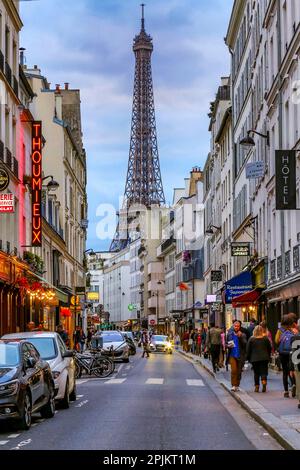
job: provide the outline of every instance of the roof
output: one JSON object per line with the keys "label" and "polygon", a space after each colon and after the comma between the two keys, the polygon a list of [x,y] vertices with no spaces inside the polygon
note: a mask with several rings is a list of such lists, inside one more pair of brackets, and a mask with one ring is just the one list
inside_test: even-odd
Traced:
{"label": "roof", "polygon": [[30,331],[32,332],[24,332],[9,334],[3,336],[2,339],[27,339],[35,337],[54,338],[57,334],[56,332],[33,331]]}

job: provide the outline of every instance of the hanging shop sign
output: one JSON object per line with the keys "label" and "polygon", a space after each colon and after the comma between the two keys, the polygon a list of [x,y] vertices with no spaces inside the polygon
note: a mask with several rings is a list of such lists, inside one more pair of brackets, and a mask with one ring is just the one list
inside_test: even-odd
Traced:
{"label": "hanging shop sign", "polygon": [[231,244],[231,256],[235,257],[246,256],[250,256],[250,243],[234,242],[232,243]]}
{"label": "hanging shop sign", "polygon": [[276,170],[276,210],[292,210],[296,209],[296,151],[292,150],[278,150],[275,152]]}
{"label": "hanging shop sign", "polygon": [[90,301],[99,301],[99,292],[93,291],[89,291],[91,292],[87,292],[87,299]]}
{"label": "hanging shop sign", "polygon": [[265,163],[262,161],[255,161],[257,162],[252,162],[247,164],[246,167],[246,177],[247,179],[251,179],[260,178],[264,176],[265,170]]}
{"label": "hanging shop sign", "polygon": [[211,282],[222,282],[222,271],[211,271]]}
{"label": "hanging shop sign", "polygon": [[232,299],[253,290],[253,284],[251,272],[246,271],[241,273],[225,283],[225,303],[227,304],[232,303]]}
{"label": "hanging shop sign", "polygon": [[42,187],[42,125],[41,121],[34,121],[32,124],[32,194],[32,246],[37,247],[42,247],[42,217],[41,213]]}
{"label": "hanging shop sign", "polygon": [[15,209],[15,199],[13,194],[0,194],[0,213],[13,213]]}
{"label": "hanging shop sign", "polygon": [[10,180],[9,175],[9,174],[5,168],[0,168],[0,192],[6,190],[9,185]]}

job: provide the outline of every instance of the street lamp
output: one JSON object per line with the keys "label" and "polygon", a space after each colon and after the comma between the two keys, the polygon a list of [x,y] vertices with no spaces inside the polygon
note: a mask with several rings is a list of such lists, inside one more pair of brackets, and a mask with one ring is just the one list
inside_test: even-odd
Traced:
{"label": "street lamp", "polygon": [[93,249],[88,249],[84,251],[85,254],[88,253],[91,255],[89,256],[95,256],[96,254]]}
{"label": "street lamp", "polygon": [[58,182],[53,179],[55,178],[51,175],[45,177],[44,178],[43,176],[42,181],[44,181],[49,178],[51,178],[51,180],[46,186],[47,190],[50,191],[56,191],[59,187],[60,186]]}
{"label": "street lamp", "polygon": [[258,135],[263,138],[267,139],[267,143],[268,147],[270,145],[269,132],[266,133],[268,134],[262,134],[254,130],[251,130],[247,131],[247,137],[243,138],[240,142],[240,145],[246,147],[253,147],[256,145],[254,140],[250,135],[251,133],[254,134]]}

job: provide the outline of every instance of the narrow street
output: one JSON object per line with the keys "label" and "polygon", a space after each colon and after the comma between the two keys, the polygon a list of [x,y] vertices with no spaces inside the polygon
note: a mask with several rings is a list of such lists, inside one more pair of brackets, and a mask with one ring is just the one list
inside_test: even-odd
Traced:
{"label": "narrow street", "polygon": [[59,409],[53,419],[41,420],[38,414],[29,432],[21,432],[6,423],[1,423],[0,432],[0,449],[33,450],[106,450],[145,450],[232,449],[253,450],[257,448],[280,449],[279,445],[269,436],[223,391],[218,390],[218,384],[203,371],[200,375],[191,363],[177,354],[169,355],[151,354],[149,359],[142,359],[140,349],[129,364],[121,364],[112,378],[106,379],[83,378],[77,381],[78,400],[67,410]]}

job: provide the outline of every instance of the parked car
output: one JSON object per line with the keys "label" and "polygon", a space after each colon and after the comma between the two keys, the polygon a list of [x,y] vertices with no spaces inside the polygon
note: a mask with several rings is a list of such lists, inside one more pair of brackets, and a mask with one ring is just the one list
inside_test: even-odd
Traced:
{"label": "parked car", "polygon": [[32,413],[39,412],[43,418],[52,418],[55,413],[55,407],[54,394],[55,396],[54,382],[49,364],[43,360],[35,347],[27,341],[0,340],[0,419],[18,419],[22,429],[27,430],[31,427]]}
{"label": "parked car", "polygon": [[54,332],[32,331],[34,332],[17,333],[6,335],[1,338],[6,339],[23,339],[31,342],[39,352],[43,360],[47,361],[50,366],[55,384],[56,398],[64,408],[69,408],[70,401],[76,401],[76,395],[75,362],[73,356],[73,352],[67,349],[59,334]]}
{"label": "parked car", "polygon": [[98,348],[98,347],[103,349],[103,354],[104,354],[110,357],[114,360],[120,360],[124,362],[129,362],[129,356],[130,354],[129,347],[121,332],[117,330],[108,330],[106,331],[98,331],[92,338],[92,347]]}
{"label": "parked car", "polygon": [[127,343],[129,347],[130,356],[131,355],[135,355],[136,353],[136,345],[135,345],[133,336],[132,332],[124,331],[120,332]]}
{"label": "parked car", "polygon": [[173,350],[172,348],[172,344],[169,340],[168,336],[162,335],[152,335],[151,340],[150,346],[150,350],[154,352],[165,352],[171,354],[172,354]]}

